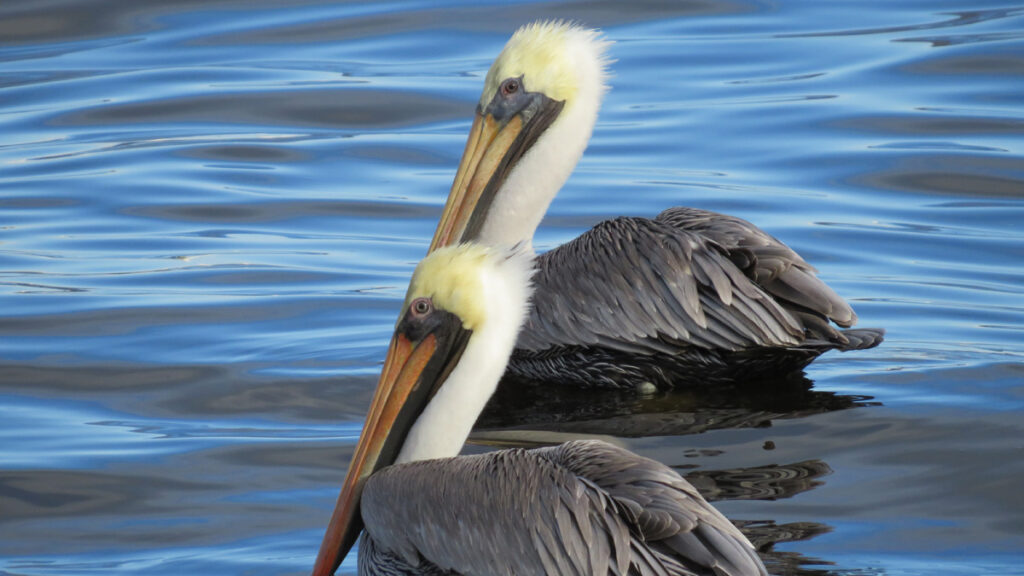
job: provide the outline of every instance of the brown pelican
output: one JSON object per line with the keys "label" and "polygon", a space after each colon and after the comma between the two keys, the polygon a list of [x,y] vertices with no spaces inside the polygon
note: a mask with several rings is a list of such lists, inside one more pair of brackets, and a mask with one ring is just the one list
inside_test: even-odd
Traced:
{"label": "brown pelican", "polygon": [[484,404],[497,386],[527,313],[532,259],[527,251],[463,245],[436,250],[417,267],[395,330],[372,404],[314,569],[315,576],[331,575],[365,526],[359,550],[359,574],[601,575],[650,574],[766,575],[764,567],[747,539],[673,470],[661,464],[601,441],[574,441],[559,446],[530,450],[515,449],[456,458]]}
{"label": "brown pelican", "polygon": [[[675,207],[652,219],[623,217],[606,221],[574,240],[540,256],[532,312],[518,341],[509,374],[530,379],[561,381],[586,386],[659,386],[772,377],[803,368],[824,351],[872,348],[882,341],[883,329],[839,330],[829,322],[848,329],[858,319],[849,305],[815,275],[815,269],[784,244],[743,219],[691,208]],[[498,245],[530,241],[546,210],[584,152],[594,126],[605,86],[607,42],[595,31],[560,22],[542,22],[524,26],[514,34],[488,72],[466,147],[431,248],[467,241]]]}

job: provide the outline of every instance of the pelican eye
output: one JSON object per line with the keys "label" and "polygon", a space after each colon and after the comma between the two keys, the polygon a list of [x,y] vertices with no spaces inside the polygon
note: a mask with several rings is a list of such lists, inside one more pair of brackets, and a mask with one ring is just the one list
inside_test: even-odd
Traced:
{"label": "pelican eye", "polygon": [[521,84],[519,80],[515,78],[508,78],[501,83],[500,87],[500,91],[503,96],[510,96],[516,93],[520,90]]}
{"label": "pelican eye", "polygon": [[432,301],[428,298],[421,298],[414,299],[410,306],[410,309],[415,316],[423,316],[429,314],[433,309]]}

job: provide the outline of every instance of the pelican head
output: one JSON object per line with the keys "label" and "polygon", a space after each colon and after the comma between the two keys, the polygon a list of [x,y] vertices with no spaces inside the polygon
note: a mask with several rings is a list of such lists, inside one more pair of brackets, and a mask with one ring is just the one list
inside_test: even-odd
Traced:
{"label": "pelican head", "polygon": [[498,245],[510,245],[520,242],[529,243],[548,206],[579,160],[589,140],[604,92],[607,64],[605,51],[609,43],[596,31],[561,21],[531,23],[516,31],[489,70],[466,146],[440,222],[431,245],[431,250],[454,243],[469,241]]}
{"label": "pelican head", "polygon": [[314,568],[315,576],[331,575],[355,542],[362,526],[358,502],[366,479],[378,469],[391,464],[457,455],[503,373],[528,310],[528,301],[531,291],[532,258],[528,251],[467,244],[436,250],[417,266],[392,338],[380,379],[346,478]]}

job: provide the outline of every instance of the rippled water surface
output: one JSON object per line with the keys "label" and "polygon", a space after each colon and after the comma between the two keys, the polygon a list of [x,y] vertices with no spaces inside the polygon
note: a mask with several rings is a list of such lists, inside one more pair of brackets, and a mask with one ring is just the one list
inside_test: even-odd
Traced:
{"label": "rippled water surface", "polygon": [[680,203],[746,217],[801,252],[858,311],[862,325],[887,327],[887,342],[872,351],[824,356],[800,380],[738,396],[707,391],[580,401],[559,393],[539,404],[515,398],[484,416],[478,441],[489,444],[599,433],[680,469],[753,537],[776,574],[1024,574],[1024,5],[986,0],[717,2],[449,4],[196,1],[58,1],[0,3],[0,574],[302,574],[310,568],[353,447],[412,266],[424,253],[452,179],[486,69],[514,27],[536,18],[566,17],[602,28],[613,41],[614,77],[591,146],[539,231],[538,247],[550,249],[607,216],[653,214]]}

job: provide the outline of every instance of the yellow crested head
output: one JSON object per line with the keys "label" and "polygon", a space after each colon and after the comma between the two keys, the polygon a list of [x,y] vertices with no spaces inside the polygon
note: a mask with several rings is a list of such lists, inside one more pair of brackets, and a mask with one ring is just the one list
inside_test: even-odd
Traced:
{"label": "yellow crested head", "polygon": [[583,74],[597,75],[598,89],[604,91],[603,81],[608,61],[605,56],[605,51],[610,42],[603,39],[599,31],[583,28],[578,25],[558,20],[534,22],[517,29],[487,73],[480,106],[485,107],[495,95],[502,81],[508,78],[522,78],[522,84],[527,92],[539,92],[556,101],[564,101],[566,107],[571,107],[579,90],[586,88]]}
{"label": "yellow crested head", "polygon": [[[483,326],[488,317],[489,296],[499,288],[492,283],[496,281],[506,284],[521,284],[524,291],[529,291],[529,279],[532,272],[532,259],[529,253],[521,250],[512,252],[479,244],[463,244],[437,249],[420,262],[413,275],[403,308],[407,308],[415,298],[430,298],[435,308],[447,311],[457,316],[467,330],[476,330]],[[508,273],[494,274],[499,268],[508,269]],[[522,296],[524,306],[527,296]]]}

